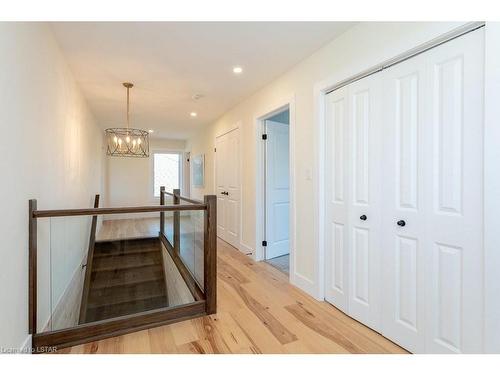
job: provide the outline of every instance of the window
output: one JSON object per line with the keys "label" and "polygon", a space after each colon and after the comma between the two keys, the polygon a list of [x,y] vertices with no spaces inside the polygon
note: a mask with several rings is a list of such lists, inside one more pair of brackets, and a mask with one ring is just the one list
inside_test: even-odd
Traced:
{"label": "window", "polygon": [[166,191],[170,192],[174,189],[178,189],[180,185],[180,177],[181,169],[180,167],[181,157],[180,153],[170,152],[163,153],[153,153],[153,175],[154,193],[154,197],[160,197],[160,187],[165,186]]}

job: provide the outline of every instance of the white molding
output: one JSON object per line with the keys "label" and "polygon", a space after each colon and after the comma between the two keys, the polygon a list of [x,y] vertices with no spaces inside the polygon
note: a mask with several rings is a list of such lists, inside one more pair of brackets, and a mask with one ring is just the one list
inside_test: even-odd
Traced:
{"label": "white molding", "polygon": [[498,213],[500,209],[500,176],[498,172],[498,165],[500,165],[500,150],[497,143],[500,138],[500,128],[499,124],[500,110],[498,103],[500,96],[500,53],[498,49],[500,42],[500,22],[487,22],[485,30],[485,76],[484,141],[484,288],[484,352],[489,353],[500,353],[500,297],[500,253],[498,249],[498,229],[500,225],[500,219]]}
{"label": "white molding", "polygon": [[317,290],[317,286],[314,280],[312,280],[306,277],[295,271],[296,272],[290,272],[290,283],[299,288],[308,294],[317,299],[318,299]]}
{"label": "white molding", "polygon": [[248,245],[241,241],[240,242],[240,249],[238,249],[247,255],[255,256],[254,255],[254,250]]}
{"label": "white molding", "polygon": [[268,105],[258,113],[253,116],[254,122],[255,152],[255,246],[254,259],[261,262],[264,258],[264,249],[261,244],[264,231],[264,208],[262,203],[264,198],[264,191],[263,144],[261,138],[264,120],[288,108],[290,113],[289,128],[289,160],[290,190],[290,221],[289,225],[290,239],[290,283],[298,287],[307,293],[313,295],[310,280],[297,273],[296,268],[296,189],[295,166],[295,135],[296,129],[295,106],[295,92]]}

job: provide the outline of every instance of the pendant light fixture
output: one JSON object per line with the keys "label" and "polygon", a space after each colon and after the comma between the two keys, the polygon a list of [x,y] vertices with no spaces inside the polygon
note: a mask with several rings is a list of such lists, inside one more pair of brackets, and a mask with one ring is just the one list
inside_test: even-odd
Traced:
{"label": "pendant light fixture", "polygon": [[130,128],[130,99],[129,92],[133,85],[132,83],[126,82],[122,84],[127,90],[127,128],[109,128],[105,130],[107,145],[107,155],[113,156],[130,157],[149,157],[149,133],[145,130]]}

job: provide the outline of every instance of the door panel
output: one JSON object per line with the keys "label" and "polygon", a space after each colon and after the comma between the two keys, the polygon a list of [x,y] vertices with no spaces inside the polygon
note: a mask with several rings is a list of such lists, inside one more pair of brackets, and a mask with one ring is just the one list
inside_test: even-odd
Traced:
{"label": "door panel", "polygon": [[326,195],[327,208],[326,213],[327,229],[325,234],[326,238],[325,269],[325,299],[343,311],[348,313],[349,244],[348,223],[348,179],[347,172],[349,168],[348,147],[348,111],[347,107],[348,93],[346,88],[342,88],[331,93],[326,96],[326,161],[325,165]]}
{"label": "door panel", "polygon": [[326,187],[327,211],[325,299],[349,314],[412,352],[441,353],[476,353],[482,351],[483,305],[483,97],[484,31],[479,29],[328,94],[326,98]]}
{"label": "door panel", "polygon": [[216,140],[216,148],[215,159],[216,165],[217,209],[217,235],[222,239],[226,238],[226,198],[225,194],[226,188],[226,176],[224,172],[225,168],[226,153],[227,143],[227,139],[223,137],[218,137]]}
{"label": "door panel", "polygon": [[240,207],[239,159],[240,146],[239,143],[239,129],[236,129],[216,138],[216,178],[218,205],[218,236],[235,247],[239,249]]}
{"label": "door panel", "polygon": [[349,115],[349,135],[350,155],[352,166],[347,175],[350,175],[348,188],[351,199],[348,206],[349,224],[351,231],[350,236],[352,241],[350,263],[350,289],[349,312],[351,316],[374,329],[379,331],[381,322],[380,311],[380,229],[380,161],[379,148],[380,126],[380,82],[377,76],[370,76],[349,85],[348,91],[349,95],[348,105]]}
{"label": "door panel", "polygon": [[267,120],[265,125],[267,136],[266,145],[266,235],[267,245],[265,253],[266,259],[270,259],[289,254],[289,224],[290,220],[289,211],[290,202],[289,189],[289,125],[273,121]]}
{"label": "door panel", "polygon": [[[423,242],[425,234],[425,210],[423,206],[425,182],[424,156],[426,152],[424,137],[426,129],[425,110],[425,62],[422,56],[418,56],[392,67],[381,74],[385,98],[383,105],[383,156],[382,192],[383,209],[382,230],[383,259],[384,269],[382,280],[384,293],[382,301],[383,307],[382,333],[412,352],[423,352],[425,336],[424,315],[424,261]],[[401,220],[405,220],[405,227],[396,224]]]}
{"label": "door panel", "polygon": [[427,227],[428,237],[425,244],[426,256],[426,351],[438,353],[470,352],[482,352],[482,346],[483,300],[483,240],[482,236],[483,220],[483,158],[483,97],[484,31],[480,30],[463,36],[427,53],[427,66],[429,85],[429,123],[433,131],[429,133],[429,149],[433,151],[428,154],[427,166],[428,176]]}

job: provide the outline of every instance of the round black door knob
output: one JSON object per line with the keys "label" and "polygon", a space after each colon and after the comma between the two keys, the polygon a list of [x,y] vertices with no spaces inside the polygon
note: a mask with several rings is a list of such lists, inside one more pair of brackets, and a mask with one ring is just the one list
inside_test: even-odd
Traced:
{"label": "round black door knob", "polygon": [[398,226],[404,227],[406,224],[407,223],[403,220],[399,220],[397,223]]}
{"label": "round black door knob", "polygon": [[360,220],[365,221],[367,220],[367,216],[365,215],[361,215],[360,218]]}

